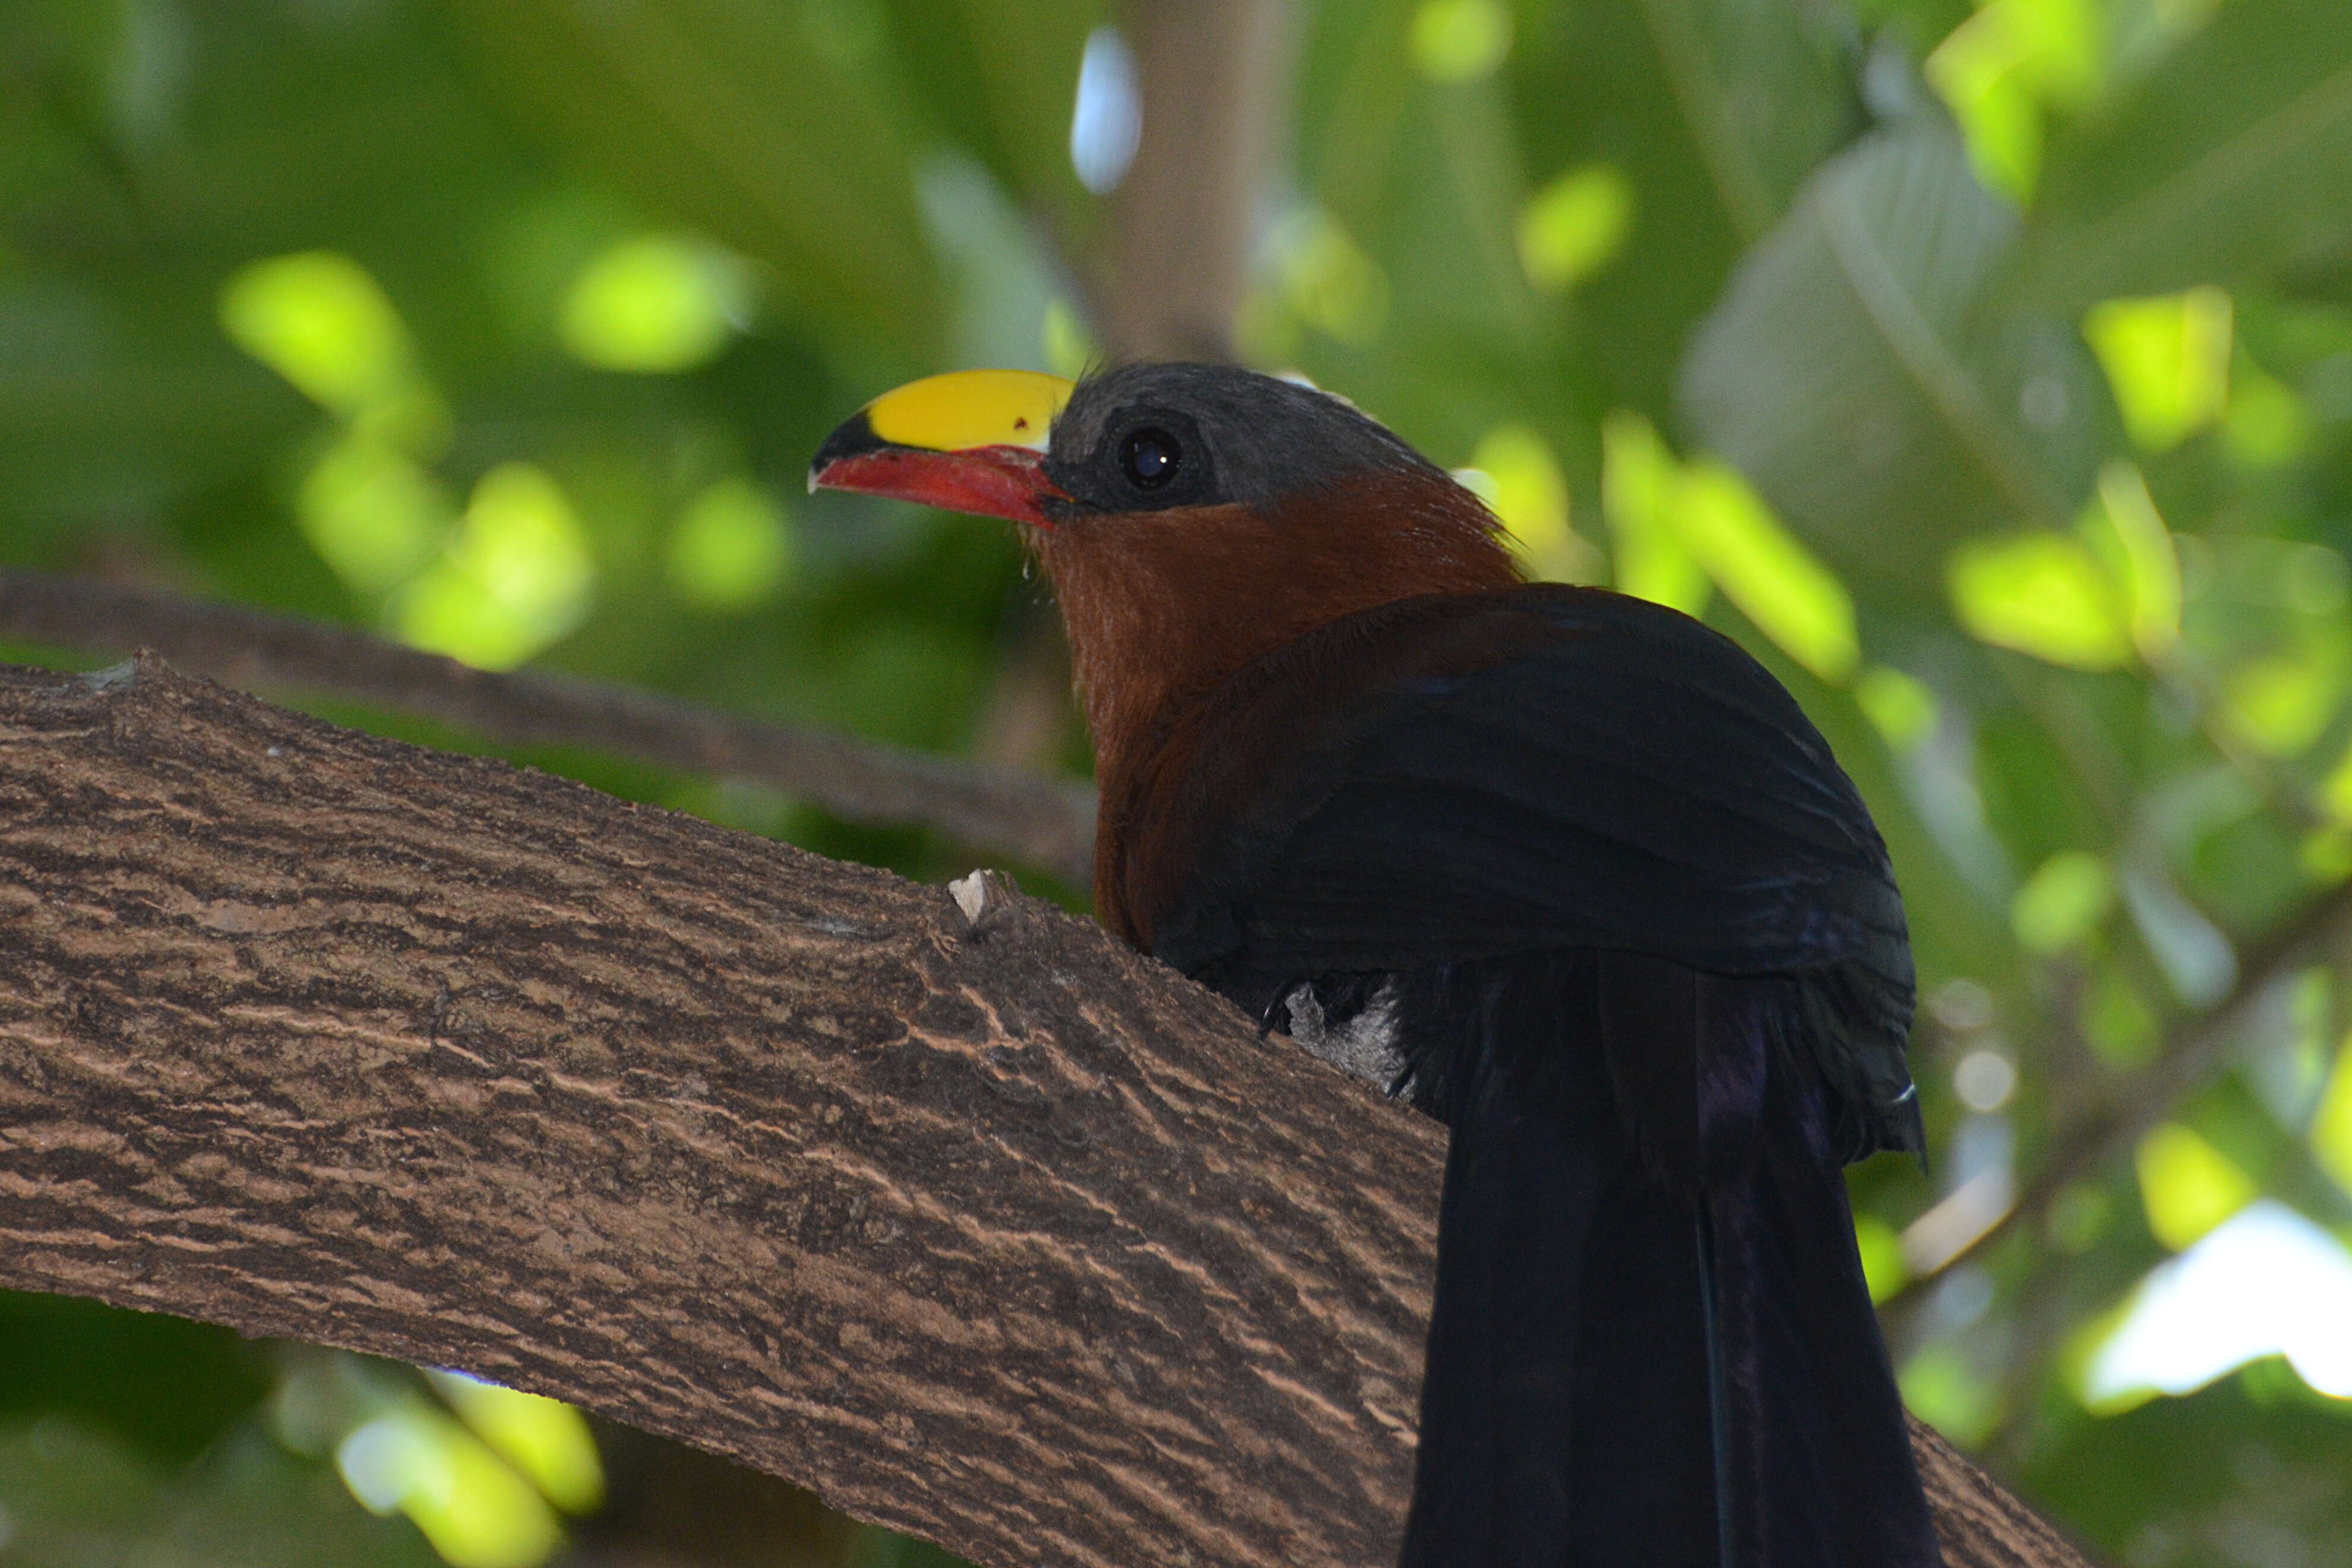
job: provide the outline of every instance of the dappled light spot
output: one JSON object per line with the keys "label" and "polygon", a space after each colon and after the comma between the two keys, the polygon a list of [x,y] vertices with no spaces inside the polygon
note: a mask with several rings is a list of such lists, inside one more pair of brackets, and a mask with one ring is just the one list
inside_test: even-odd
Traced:
{"label": "dappled light spot", "polygon": [[419,1402],[388,1411],[352,1430],[335,1448],[335,1463],[353,1496],[377,1514],[404,1513],[453,1568],[533,1568],[548,1560],[562,1542],[562,1532],[552,1510],[531,1485],[463,1426]]}
{"label": "dappled light spot", "polygon": [[1713,593],[1708,576],[1681,542],[1672,513],[1679,500],[1680,467],[1649,421],[1636,411],[1618,410],[1605,418],[1602,427],[1602,504],[1612,538],[1613,583],[1617,590],[1696,615],[1702,614]]}
{"label": "dappled light spot", "polygon": [[375,436],[420,449],[433,447],[446,436],[448,415],[416,364],[410,335],[389,298],[365,268],[347,255],[320,249],[249,264],[232,276],[220,294],[219,319],[230,339],[318,404]]}
{"label": "dappled light spot", "polygon": [[2105,20],[2096,0],[1989,0],[1932,51],[1924,72],[1963,131],[1977,174],[1987,185],[2022,202],[2038,184],[2043,155],[2045,106],[2078,106],[2098,89],[2103,73]]}
{"label": "dappled light spot", "polygon": [[1282,298],[1297,320],[1341,342],[1360,346],[1377,340],[1387,321],[1391,290],[1385,272],[1329,213],[1312,207],[1295,215],[1278,227],[1273,243]]}
{"label": "dappled light spot", "polygon": [[1550,444],[1537,431],[1524,425],[1507,424],[1486,432],[1474,450],[1471,469],[1487,481],[1484,489],[1474,485],[1507,530],[1511,544],[1533,578],[1563,582],[1593,582],[1602,574],[1599,552],[1573,530],[1569,489]]}
{"label": "dappled light spot", "polygon": [[2352,1036],[2347,1036],[2337,1050],[2334,1066],[2314,1116],[2309,1134],[2315,1159],[2347,1194],[2352,1194]]}
{"label": "dappled light spot", "polygon": [[2074,948],[2088,938],[2115,906],[2116,889],[2112,868],[2105,858],[2087,850],[2067,850],[2050,856],[2019,889],[2011,904],[2011,928],[2021,946],[2037,954],[2051,955]]}
{"label": "dappled light spot", "polygon": [[2157,1268],[2143,1281],[2119,1323],[2090,1357],[2082,1384],[2086,1403],[2099,1414],[2116,1414],[2157,1394],[2185,1394],[2250,1362],[2280,1353],[2312,1389],[2336,1398],[2352,1398],[2352,1257],[2337,1238],[2282,1204],[2267,1198],[2255,1201],[2179,1258]]}
{"label": "dappled light spot", "polygon": [[2259,1189],[2233,1162],[2189,1127],[2168,1121],[2142,1137],[2136,1152],[2136,1168],[2150,1231],[2161,1244],[2177,1252],[2186,1249],[2253,1200]]}
{"label": "dappled light spot", "polygon": [[2116,584],[2082,541],[2062,534],[2037,532],[1969,541],[1953,553],[1948,570],[1950,590],[1961,626],[1981,641],[2032,655],[2051,663],[2084,670],[2115,669],[2130,662],[2131,646],[2126,612]]}
{"label": "dappled light spot", "polygon": [[1856,1244],[1873,1304],[1883,1303],[1912,1278],[1904,1256],[1899,1235],[1891,1225],[1875,1215],[1865,1213],[1855,1215]]}
{"label": "dappled light spot", "polygon": [[1531,284],[1541,289],[1559,291],[1571,289],[1606,268],[1619,255],[1632,229],[1634,196],[1631,182],[1612,163],[1594,163],[1574,168],[1554,179],[1528,201],[1518,216],[1517,240],[1522,266]]}
{"label": "dappled light spot", "polygon": [[1427,80],[1445,85],[1478,81],[1491,75],[1509,54],[1515,27],[1512,11],[1503,0],[1422,0],[1412,17],[1408,37],[1413,68]]}
{"label": "dappled light spot", "polygon": [[456,507],[436,479],[394,446],[352,435],[330,447],[303,479],[295,497],[296,516],[306,538],[341,578],[355,591],[371,595],[386,593],[423,566],[444,543],[456,523]]}
{"label": "dappled light spot", "polygon": [[697,494],[680,515],[665,557],[668,582],[682,599],[698,607],[721,611],[747,609],[768,600],[789,576],[793,560],[789,516],[768,489],[740,476],[719,481]]}
{"label": "dappled light spot", "polygon": [[2093,309],[2084,318],[2084,331],[2106,374],[2128,434],[2144,450],[2164,452],[2221,419],[2228,401],[2233,331],[2231,296],[2218,287],[2201,286],[2173,296],[2109,300]]}
{"label": "dappled light spot", "polygon": [[485,668],[507,668],[530,658],[575,628],[589,608],[595,573],[586,537],[564,494],[545,471],[529,463],[510,462],[494,469],[478,483],[457,534],[441,558],[401,593],[393,608],[394,625],[404,640]]}
{"label": "dappled light spot", "polygon": [[564,344],[581,361],[602,369],[644,374],[677,373],[691,369],[715,356],[744,324],[749,311],[749,278],[742,262],[709,242],[686,236],[657,235],[636,237],[611,246],[592,260],[573,281],[563,304],[560,325]]}
{"label": "dappled light spot", "polygon": [[1685,544],[1730,600],[1784,652],[1822,679],[1838,683],[1853,676],[1860,656],[1852,597],[1833,573],[1781,526],[1764,501],[1738,472],[1717,459],[1703,457],[1688,466],[1673,516]]}
{"label": "dappled light spot", "polygon": [[592,1512],[603,1504],[605,1493],[604,1473],[592,1434],[580,1412],[562,1402],[501,1386],[457,1372],[435,1371],[428,1375],[435,1389],[470,1428],[504,1460],[529,1479],[546,1499],[565,1511],[577,1515]]}
{"label": "dappled light spot", "polygon": [[1886,667],[1874,667],[1864,671],[1853,684],[1854,696],[1864,715],[1893,751],[1905,752],[1921,742],[1933,732],[1938,721],[1938,704],[1932,689],[1903,671]]}

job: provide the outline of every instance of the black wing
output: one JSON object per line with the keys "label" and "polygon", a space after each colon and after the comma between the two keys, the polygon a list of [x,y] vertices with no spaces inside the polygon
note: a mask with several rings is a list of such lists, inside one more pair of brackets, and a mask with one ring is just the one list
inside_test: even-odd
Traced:
{"label": "black wing", "polygon": [[[1284,659],[1385,670],[1314,716],[1313,729],[1199,859],[1181,897],[1152,924],[1156,955],[1263,1009],[1299,982],[1327,975],[1389,972],[1568,947],[1638,953],[1717,975],[1801,977],[1807,1037],[1848,1118],[1848,1152],[1920,1145],[1905,1053],[1915,985],[1904,916],[1884,846],[1859,795],[1793,698],[1738,645],[1678,612],[1605,591],[1545,585],[1443,601],[1452,668],[1394,674],[1377,626],[1338,622],[1284,651]],[[1399,636],[1431,637],[1426,604]],[[1219,734],[1211,729],[1198,766],[1213,766]]]}

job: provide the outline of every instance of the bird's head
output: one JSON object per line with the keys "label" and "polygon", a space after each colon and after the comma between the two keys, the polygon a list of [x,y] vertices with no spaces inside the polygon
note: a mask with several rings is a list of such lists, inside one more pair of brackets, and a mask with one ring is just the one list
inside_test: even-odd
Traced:
{"label": "bird's head", "polygon": [[830,435],[812,464],[810,483],[1015,521],[1055,584],[1098,743],[1108,751],[1162,717],[1168,703],[1204,690],[1251,660],[1339,616],[1423,594],[1501,588],[1518,580],[1490,511],[1442,469],[1343,399],[1305,385],[1228,366],[1186,363],[1124,365],[1074,383],[1035,373],[973,370],[927,378],[878,397]]}

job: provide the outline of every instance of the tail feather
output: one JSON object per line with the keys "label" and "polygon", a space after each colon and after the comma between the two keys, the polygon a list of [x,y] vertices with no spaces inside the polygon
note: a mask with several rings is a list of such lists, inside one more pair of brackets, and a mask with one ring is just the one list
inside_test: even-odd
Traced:
{"label": "tail feather", "polygon": [[[1445,1039],[1444,1111],[1452,1124],[1417,1469],[1402,1568],[1553,1564],[1603,1568],[1928,1568],[1938,1563],[1896,1395],[1858,1263],[1821,1089],[1769,1037],[1786,984],[1728,982],[1610,955],[1564,952],[1457,967],[1432,975],[1407,1001],[1416,1030]],[[1762,1071],[1714,1071],[1713,1082],[1750,1081],[1760,1099],[1741,1115],[1703,1117],[1696,1136],[1669,1115],[1690,1108],[1627,1104],[1628,1098],[1711,1080],[1705,1052],[1731,1057],[1752,1046]],[[1626,1070],[1625,1052],[1700,1052],[1698,1072]],[[1661,1167],[1661,1148],[1691,1153],[1681,1173]],[[1660,1001],[1656,985],[1687,984],[1688,1002]],[[1723,1147],[1725,1127],[1752,1132],[1746,1149]],[[1643,989],[1644,1006],[1622,1005],[1627,984]]]}

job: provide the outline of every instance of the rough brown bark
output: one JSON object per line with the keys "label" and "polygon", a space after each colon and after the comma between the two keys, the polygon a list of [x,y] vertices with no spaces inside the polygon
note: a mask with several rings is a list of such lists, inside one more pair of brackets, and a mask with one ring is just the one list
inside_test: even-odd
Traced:
{"label": "rough brown bark", "polygon": [[[1442,1151],[1440,1130],[1257,1035],[1226,1005],[1071,919],[998,889],[972,919],[949,895],[514,769],[353,734],[172,673],[152,658],[100,679],[16,670],[0,676],[0,1285],[73,1293],[479,1373],[740,1458],[989,1564],[1366,1565],[1391,1557],[1404,1492]],[[2079,1563],[2053,1534],[1923,1431],[1919,1447],[1954,1567]]]}

